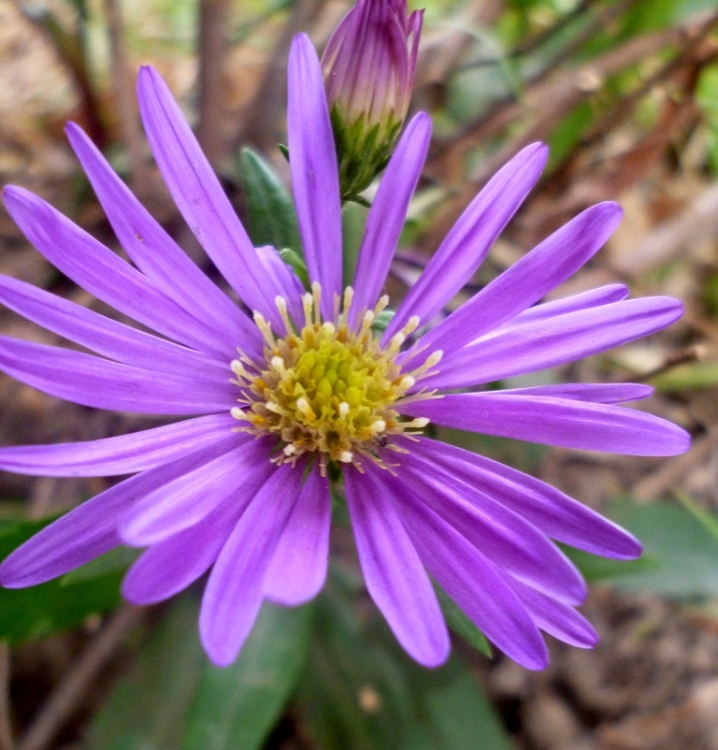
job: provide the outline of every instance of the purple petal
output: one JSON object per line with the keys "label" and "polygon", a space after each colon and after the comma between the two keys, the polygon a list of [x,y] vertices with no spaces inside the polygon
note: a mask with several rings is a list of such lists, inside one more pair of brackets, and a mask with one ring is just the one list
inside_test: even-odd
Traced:
{"label": "purple petal", "polygon": [[682,315],[683,307],[679,301],[666,297],[647,297],[564,314],[545,321],[537,321],[514,327],[499,335],[492,336],[472,344],[443,359],[438,368],[439,374],[420,380],[421,387],[450,389],[490,382],[533,372],[583,358],[656,332],[671,324]]}
{"label": "purple petal", "polygon": [[404,327],[410,317],[417,315],[424,324],[430,321],[470,279],[485,258],[491,246],[539,179],[548,155],[548,149],[544,144],[536,143],[523,149],[490,180],[460,217],[430,261],[417,282],[410,290],[386,331],[385,341]]}
{"label": "purple petal", "polygon": [[621,208],[616,203],[601,203],[586,210],[559,229],[506,271],[495,279],[426,335],[421,341],[431,350],[443,347],[445,353],[453,352],[529,308],[577,271],[600,249],[616,228],[622,216]]}
{"label": "purple petal", "polygon": [[8,186],[2,191],[6,208],[30,242],[44,255],[46,259],[78,285],[124,314],[160,333],[200,351],[226,355],[226,343],[217,342],[214,332],[202,324],[157,289],[140,273],[37,196],[19,187]]}
{"label": "purple petal", "polygon": [[263,581],[264,596],[274,602],[287,606],[296,606],[314,598],[324,585],[327,573],[331,517],[331,500],[328,481],[315,467],[308,475],[279,542]]}
{"label": "purple petal", "polygon": [[189,586],[209,569],[227,540],[243,510],[243,506],[236,503],[234,498],[230,498],[197,524],[149,548],[132,566],[125,576],[122,587],[123,598],[135,604],[146,605],[164,601]]}
{"label": "purple petal", "polygon": [[46,393],[81,405],[127,412],[163,415],[187,415],[209,413],[229,410],[236,398],[236,388],[226,381],[177,376],[170,373],[159,373],[109,361],[84,353],[0,336],[0,369],[13,377]]}
{"label": "purple petal", "polygon": [[361,315],[365,309],[373,308],[381,293],[404,223],[408,207],[422,170],[431,138],[431,119],[424,113],[418,113],[409,123],[397,145],[380,183],[375,199],[367,217],[366,227],[359,253],[354,285],[355,294],[352,310]]}
{"label": "purple petal", "polygon": [[199,522],[229,497],[235,497],[238,507],[249,501],[273,470],[269,457],[269,446],[262,440],[251,440],[236,447],[177,479],[164,485],[135,503],[120,519],[119,532],[124,542],[132,546],[148,546],[161,541]]}
{"label": "purple petal", "polygon": [[413,416],[427,417],[435,423],[450,427],[568,448],[647,456],[677,455],[686,451],[690,445],[690,436],[681,428],[663,419],[635,410],[616,406],[548,397],[520,396],[485,392],[479,393],[446,395],[437,399],[410,404],[407,408]]}
{"label": "purple petal", "polygon": [[446,661],[450,648],[448,631],[434,591],[415,548],[382,487],[352,468],[345,468],[344,473],[346,497],[363,575],[370,595],[381,611],[401,645],[414,660],[427,667],[435,667]]}
{"label": "purple petal", "polygon": [[[114,476],[147,470],[173,461],[178,454],[206,447],[225,437],[236,428],[237,423],[228,412],[196,418],[120,436],[91,441],[48,445],[16,446],[0,449],[0,468],[12,472],[38,476],[70,477],[91,476]],[[237,445],[252,438],[242,433],[234,433]]]}
{"label": "purple petal", "polygon": [[214,445],[181,457],[169,464],[141,473],[114,486],[81,505],[48,526],[18,548],[0,566],[0,585],[10,588],[19,588],[36,585],[61,575],[88,562],[122,543],[116,530],[119,516],[144,495],[196,468],[227,449],[236,436],[231,435]]}
{"label": "purple petal", "polygon": [[548,654],[540,633],[520,599],[501,573],[499,568],[440,516],[403,488],[403,482],[369,465],[365,471],[384,489],[385,493],[395,504],[417,551],[431,574],[464,612],[495,645],[520,664],[530,669],[544,669],[548,662]]}
{"label": "purple petal", "polygon": [[323,317],[328,320],[333,319],[334,296],[342,293],[342,239],[340,194],[337,159],[322,75],[314,47],[306,35],[300,34],[295,37],[290,51],[288,67],[288,137],[292,183],[304,253],[310,280],[320,282],[322,290],[321,309]]}
{"label": "purple petal", "polygon": [[630,293],[628,287],[622,284],[609,284],[595,289],[536,305],[525,310],[479,339],[483,340],[512,328],[521,326],[527,323],[553,318],[566,313],[598,307],[627,299]]}
{"label": "purple petal", "polygon": [[397,472],[407,490],[419,498],[478,549],[499,565],[506,574],[522,579],[554,596],[573,604],[582,602],[586,595],[585,582],[575,567],[543,533],[519,515],[508,509],[499,501],[473,485],[465,482],[440,467],[436,462],[422,458],[417,452],[409,452],[397,460]]}
{"label": "purple petal", "polygon": [[119,241],[137,267],[166,295],[203,323],[205,330],[211,333],[215,347],[233,357],[238,344],[248,355],[260,355],[262,350],[261,336],[253,322],[202,272],[150,214],[115,173],[99,151],[80,128],[70,122],[66,129],[69,140],[91,183]]}
{"label": "purple petal", "polygon": [[260,311],[265,317],[277,323],[279,319],[274,301],[275,291],[265,282],[264,271],[251,242],[196,139],[161,76],[150,66],[140,68],[138,79],[138,99],[143,123],[153,154],[167,186],[178,208],[192,231],[224,277],[250,309]]}
{"label": "purple petal", "polygon": [[55,333],[111,359],[148,370],[192,376],[198,371],[211,373],[218,377],[227,378],[228,362],[211,359],[206,355],[119,323],[81,306],[20,281],[0,275],[0,301],[15,312]]}
{"label": "purple petal", "polygon": [[545,482],[480,455],[437,441],[420,438],[417,442],[400,441],[401,446],[444,468],[455,477],[480,489],[554,539],[595,554],[618,559],[633,559],[641,555],[641,545],[633,536],[615,524]]}
{"label": "purple petal", "polygon": [[202,642],[211,660],[218,666],[227,666],[234,660],[250,631],[258,613],[263,597],[262,582],[280,537],[301,489],[302,471],[285,464],[277,468],[243,513],[215,563],[204,593],[200,615],[200,634]]}
{"label": "purple petal", "polygon": [[606,384],[564,384],[537,386],[524,388],[493,391],[497,396],[507,395],[547,397],[607,404],[616,404],[644,399],[650,397],[654,391],[653,387],[643,384],[622,383]]}
{"label": "purple petal", "polygon": [[568,644],[580,648],[593,648],[599,640],[596,632],[590,623],[572,607],[549,597],[523,584],[519,583],[514,587],[535,622],[543,631]]}

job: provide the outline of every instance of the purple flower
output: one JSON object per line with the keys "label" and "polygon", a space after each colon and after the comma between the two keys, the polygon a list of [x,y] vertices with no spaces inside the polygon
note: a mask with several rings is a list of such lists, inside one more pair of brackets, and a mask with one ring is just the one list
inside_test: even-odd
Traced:
{"label": "purple flower", "polygon": [[128,264],[37,197],[18,187],[5,188],[5,205],[29,239],[64,275],[157,334],[137,330],[12,278],[0,277],[0,297],[7,307],[93,353],[0,337],[0,366],[5,372],[49,394],[95,408],[191,418],[139,432],[85,443],[2,448],[0,467],[32,476],[130,476],[53,523],[9,556],[0,567],[0,581],[7,587],[31,586],[60,575],[121,544],[147,548],[124,578],[123,596],[138,604],[164,601],[209,571],[200,614],[201,642],[216,665],[232,663],[250,631],[263,599],[294,606],[315,597],[326,577],[330,520],[330,477],[342,480],[367,588],[404,648],[422,665],[437,666],[447,657],[450,641],[430,578],[434,578],[497,647],[528,668],[544,668],[548,658],[541,630],[582,648],[595,644],[595,631],[574,608],[587,593],[581,576],[550,539],[620,560],[641,553],[636,539],[574,500],[533,477],[420,434],[429,420],[441,425],[574,448],[642,455],[671,455],[687,449],[687,433],[662,419],[617,405],[649,395],[650,387],[628,384],[584,384],[442,394],[576,360],[662,329],[681,315],[681,304],[664,296],[627,301],[627,288],[615,284],[555,301],[535,304],[589,260],[615,228],[622,212],[611,202],[590,208],[552,235],[438,325],[422,334],[421,322],[431,320],[475,272],[493,242],[539,177],[547,155],[544,145],[529,146],[498,172],[459,219],[379,339],[371,327],[386,303],[381,291],[429,144],[430,119],[416,114],[399,141],[369,213],[352,289],[342,289],[340,206],[336,157],[319,62],[307,37],[299,36],[292,47],[289,71],[289,140],[293,186],[312,292],[307,293],[273,249],[253,247],[164,83],[150,67],[139,73],[139,102],[147,134],[164,179],[186,221],[251,316],[204,276],[131,194],[79,128],[70,124],[67,134],[132,264]]}
{"label": "purple flower", "polygon": [[329,40],[321,59],[338,157],[340,176],[340,188],[343,196],[352,196],[362,191],[386,165],[407,113],[411,97],[416,66],[423,11],[408,12],[406,0],[358,0],[336,29]]}

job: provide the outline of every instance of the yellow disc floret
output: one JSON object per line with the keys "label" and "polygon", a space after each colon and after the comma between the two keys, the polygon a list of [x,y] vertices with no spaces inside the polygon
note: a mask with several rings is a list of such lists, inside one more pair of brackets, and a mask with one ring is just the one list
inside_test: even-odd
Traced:
{"label": "yellow disc floret", "polygon": [[350,287],[345,290],[341,314],[337,298],[335,321],[322,321],[320,311],[320,287],[315,283],[313,293],[303,295],[304,326],[298,331],[288,316],[286,301],[279,296],[276,301],[285,327],[285,336],[277,337],[263,316],[255,311],[254,318],[265,340],[264,363],[258,365],[242,355],[232,362],[232,369],[243,392],[239,406],[231,410],[234,417],[249,424],[243,429],[255,434],[277,436],[281,450],[274,459],[278,462],[295,462],[304,454],[315,453],[324,471],[328,460],[360,466],[363,457],[385,466],[377,453],[379,448],[391,447],[391,436],[422,428],[429,422],[425,419],[402,421],[395,407],[410,401],[432,397],[434,393],[416,392],[415,383],[441,359],[441,352],[435,352],[416,370],[405,373],[395,359],[405,341],[420,322],[414,318],[382,348],[372,331],[373,322],[389,301],[383,297],[372,311],[366,311],[354,327],[349,321],[353,291]]}

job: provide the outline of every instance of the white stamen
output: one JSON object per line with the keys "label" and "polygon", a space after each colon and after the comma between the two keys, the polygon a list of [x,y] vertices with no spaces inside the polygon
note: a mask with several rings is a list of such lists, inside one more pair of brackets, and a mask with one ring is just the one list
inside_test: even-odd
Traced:
{"label": "white stamen", "polygon": [[353,453],[349,451],[344,451],[340,454],[339,459],[339,461],[343,463],[351,463],[353,459]]}
{"label": "white stamen", "polygon": [[349,404],[346,402],[341,402],[339,406],[339,413],[342,418],[344,418],[349,414],[350,408]]}
{"label": "white stamen", "polygon": [[283,449],[283,451],[284,455],[289,456],[293,455],[296,453],[296,449],[294,445],[290,443],[286,445]]}
{"label": "white stamen", "polygon": [[427,358],[426,363],[429,368],[434,366],[440,362],[444,354],[443,350],[436,350]]}
{"label": "white stamen", "polygon": [[372,430],[375,435],[383,433],[386,429],[386,422],[381,419],[377,419],[372,425]]}
{"label": "white stamen", "polygon": [[405,391],[409,389],[414,386],[416,382],[415,378],[410,375],[405,375],[402,379],[400,383],[400,387]]}
{"label": "white stamen", "polygon": [[406,337],[404,333],[400,331],[391,338],[390,343],[390,347],[393,349],[397,349],[401,347],[405,341]]}
{"label": "white stamen", "polygon": [[271,365],[277,370],[281,372],[285,371],[285,363],[282,357],[278,356],[273,356],[271,360]]}
{"label": "white stamen", "polygon": [[375,314],[378,315],[389,305],[389,295],[382,295],[377,302],[374,309]]}
{"label": "white stamen", "polygon": [[292,329],[292,324],[290,319],[288,315],[288,310],[286,300],[282,296],[278,295],[275,298],[275,303],[280,313],[287,334],[291,333]]}
{"label": "white stamen", "polygon": [[421,319],[417,316],[411,316],[404,327],[403,331],[407,336],[409,335],[418,328]]}

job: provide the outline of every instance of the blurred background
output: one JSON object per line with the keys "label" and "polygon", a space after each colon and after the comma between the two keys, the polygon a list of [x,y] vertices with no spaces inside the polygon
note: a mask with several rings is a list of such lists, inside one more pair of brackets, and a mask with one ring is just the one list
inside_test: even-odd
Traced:
{"label": "blurred background", "polygon": [[[376,750],[718,750],[718,9],[714,0],[427,0],[412,109],[431,113],[435,136],[392,273],[393,299],[412,281],[464,207],[494,171],[528,142],[546,141],[552,153],[544,176],[464,294],[475,291],[561,224],[594,202],[617,199],[626,211],[623,223],[604,250],[560,291],[561,296],[616,280],[629,284],[634,296],[666,293],[685,301],[685,318],[663,333],[580,363],[521,379],[522,385],[568,381],[650,382],[657,393],[644,407],[691,430],[695,440],[688,454],[665,460],[581,453],[437,429],[437,436],[540,477],[619,522],[643,539],[646,553],[640,561],[619,564],[570,551],[593,587],[584,610],[602,638],[589,653],[551,641],[551,666],[535,674],[488,650],[476,632],[455,633],[453,659],[438,671],[422,670],[402,654],[362,588],[349,530],[338,517],[331,580],[317,602],[294,611],[267,607],[237,663],[224,671],[209,665],[195,634],[199,588],[164,606],[140,610],[119,602],[118,584],[132,556],[116,553],[34,590],[0,591],[0,750],[156,750],[191,749]],[[262,197],[283,191],[288,169],[277,144],[285,142],[286,58],[293,34],[306,30],[320,51],[349,4],[330,0],[0,0],[0,184],[16,183],[35,191],[112,248],[118,246],[62,132],[67,119],[81,123],[156,217],[209,273],[213,272],[161,183],[138,121],[133,84],[139,64],[155,64],[178,98],[256,243],[268,241]],[[0,440],[3,445],[94,439],[157,424],[148,419],[100,412],[59,401],[0,374]],[[2,473],[0,477],[0,553],[4,555],[57,515],[108,486],[108,479],[36,479]],[[0,207],[0,271],[117,317],[46,264]],[[56,344],[58,338],[1,309],[0,333]],[[358,242],[366,209],[350,203],[344,212],[347,243]],[[240,153],[248,145],[274,166],[278,180]]]}

